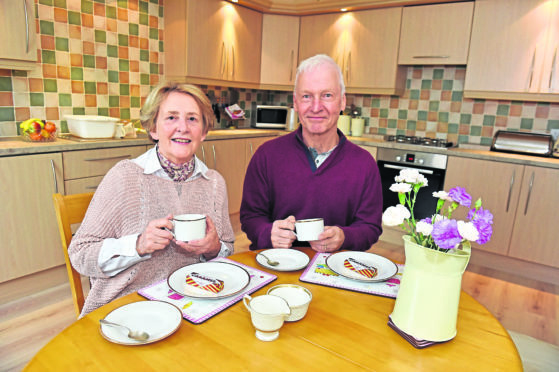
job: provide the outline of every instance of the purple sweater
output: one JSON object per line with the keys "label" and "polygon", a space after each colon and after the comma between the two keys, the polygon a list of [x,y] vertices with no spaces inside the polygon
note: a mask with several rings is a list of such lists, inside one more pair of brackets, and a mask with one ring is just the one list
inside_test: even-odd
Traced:
{"label": "purple sweater", "polygon": [[[240,216],[242,229],[251,241],[251,249],[272,248],[271,231],[273,222],[293,215],[298,219],[323,217],[326,226],[338,226],[344,230],[345,240],[341,249],[354,250],[367,250],[377,241],[382,232],[381,222],[383,201],[379,171],[375,161],[369,153],[351,142],[338,130],[340,140],[338,145],[322,165],[317,169],[307,148],[302,139],[302,128],[298,130],[265,143],[258,148],[251,160],[245,177]],[[302,245],[295,240],[294,245]]]}

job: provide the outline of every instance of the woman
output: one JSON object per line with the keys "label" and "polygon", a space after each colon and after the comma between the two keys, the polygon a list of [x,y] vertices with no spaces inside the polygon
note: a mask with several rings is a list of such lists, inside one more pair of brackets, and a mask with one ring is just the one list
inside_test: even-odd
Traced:
{"label": "woman", "polygon": [[[206,136],[213,119],[213,113],[210,102],[200,89],[190,85],[171,82],[160,84],[150,93],[141,112],[141,121],[149,136],[156,145],[138,158],[119,162],[108,172],[97,189],[82,223],[69,247],[69,255],[73,266],[83,275],[90,277],[91,288],[84,305],[81,316],[115,299],[163,279],[180,267],[221,256],[229,256],[233,251],[234,235],[229,218],[226,186],[223,177],[217,172],[208,168],[194,155]],[[207,225],[206,236],[202,239],[188,242],[176,241],[169,230],[173,230],[172,217],[184,213],[206,214]]]}

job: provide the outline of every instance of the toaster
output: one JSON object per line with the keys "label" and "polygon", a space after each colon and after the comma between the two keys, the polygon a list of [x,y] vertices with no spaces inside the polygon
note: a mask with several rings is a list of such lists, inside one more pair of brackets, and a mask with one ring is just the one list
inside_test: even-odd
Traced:
{"label": "toaster", "polygon": [[494,136],[490,150],[491,151],[504,152],[547,157],[552,156],[554,146],[553,145],[553,139],[550,134],[530,133],[524,132],[502,131],[498,131]]}

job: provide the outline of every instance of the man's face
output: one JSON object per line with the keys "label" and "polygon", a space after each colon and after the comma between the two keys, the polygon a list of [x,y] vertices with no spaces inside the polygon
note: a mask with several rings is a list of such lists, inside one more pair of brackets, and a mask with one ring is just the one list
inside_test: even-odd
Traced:
{"label": "man's face", "polygon": [[300,74],[294,97],[294,108],[298,112],[300,121],[304,131],[306,131],[310,134],[321,134],[336,131],[339,114],[345,107],[346,101],[345,94],[341,94],[341,88],[337,76],[337,72],[335,68],[328,64],[318,66],[311,70]]}

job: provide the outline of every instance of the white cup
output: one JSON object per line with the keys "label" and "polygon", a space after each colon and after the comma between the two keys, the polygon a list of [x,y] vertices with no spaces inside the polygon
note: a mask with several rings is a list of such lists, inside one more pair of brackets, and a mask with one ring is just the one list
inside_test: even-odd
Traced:
{"label": "white cup", "polygon": [[289,322],[301,320],[306,314],[310,303],[312,299],[312,293],[305,287],[293,284],[281,284],[268,289],[267,294],[278,296],[286,300],[291,310],[291,314],[285,321]]}
{"label": "white cup", "polygon": [[324,231],[324,222],[322,218],[315,218],[309,219],[298,220],[295,222],[296,236],[298,241],[314,241],[318,240],[318,236]]}
{"label": "white cup", "polygon": [[201,239],[205,237],[206,233],[206,219],[205,215],[199,214],[184,214],[175,216],[172,221],[174,226],[174,233],[175,239],[186,242]]}
{"label": "white cup", "polygon": [[364,129],[364,119],[362,118],[353,118],[351,121],[351,136],[359,137],[363,135]]}
{"label": "white cup", "polygon": [[252,297],[246,294],[243,298],[243,303],[250,313],[252,323],[256,330],[255,334],[257,338],[263,341],[273,341],[279,337],[279,330],[282,326],[286,318],[290,316],[291,312],[288,303],[281,297],[270,295],[263,295],[252,298]]}

